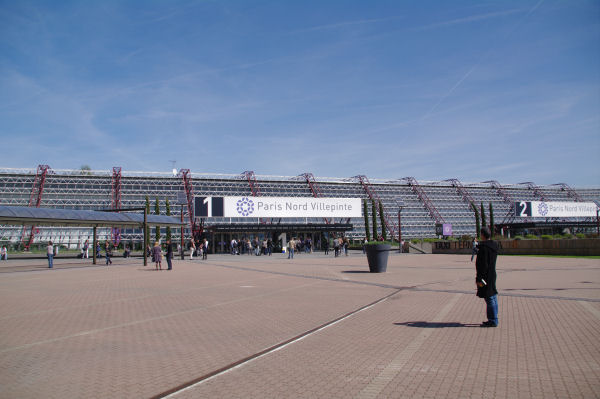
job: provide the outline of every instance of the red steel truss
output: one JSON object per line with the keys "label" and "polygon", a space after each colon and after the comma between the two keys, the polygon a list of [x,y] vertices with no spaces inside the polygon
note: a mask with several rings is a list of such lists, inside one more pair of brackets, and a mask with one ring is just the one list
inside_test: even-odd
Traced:
{"label": "red steel truss", "polygon": [[[317,182],[312,173],[305,173],[300,176],[303,176],[307,182],[315,198],[322,197],[323,197],[323,195]],[[329,219],[324,217],[323,220],[324,220],[326,224],[330,224],[330,220]]]}
{"label": "red steel truss", "polygon": [[[380,213],[379,207],[379,203],[382,201],[371,185],[368,179],[365,175],[357,175],[359,176],[354,176],[360,183],[370,199],[376,203],[376,212]],[[383,219],[385,223],[387,229],[392,237],[395,237],[397,234],[397,226],[391,223],[384,210]],[[377,217],[374,214],[373,217]]]}
{"label": "red steel truss", "polygon": [[527,185],[527,187],[531,190],[533,190],[534,197],[540,198],[542,201],[546,201],[545,197],[544,196],[537,185],[536,185],[532,182],[525,182],[521,183],[518,184],[522,185]]}
{"label": "red steel truss", "polygon": [[194,237],[202,233],[202,225],[198,225],[195,220],[194,215],[193,209],[194,205],[194,196],[190,170],[188,169],[180,169],[179,174],[182,178],[186,195],[188,211],[191,232],[193,237]]}
{"label": "red steel truss", "polygon": [[[256,177],[254,171],[245,171],[240,175],[248,181],[252,195],[253,196],[260,196],[262,195],[260,189],[260,187],[256,179]],[[266,223],[266,221],[261,218],[259,218],[259,222],[262,223]]]}
{"label": "red steel truss", "polygon": [[420,186],[417,181],[414,177],[406,177],[399,180],[405,180],[408,184],[423,203],[433,219],[439,224],[445,222],[443,218],[439,212],[435,207],[424,191]]}
{"label": "red steel truss", "polygon": [[515,216],[515,209],[515,202],[509,192],[503,188],[497,180],[493,180],[482,182],[489,184],[494,188],[495,188],[497,192],[510,207],[508,212],[504,218],[501,224],[509,223],[513,221]]}
{"label": "red steel truss", "polygon": [[253,196],[261,196],[260,188],[256,179],[255,173],[252,171],[243,171],[242,175],[248,182]]}
{"label": "red steel truss", "polygon": [[[117,210],[121,208],[121,167],[113,167],[112,182],[112,209]],[[120,229],[115,227],[111,228],[112,242],[115,247],[118,246],[121,238],[120,235]]]}
{"label": "red steel truss", "polygon": [[583,202],[583,200],[579,195],[578,193],[565,183],[557,183],[550,186],[560,186],[562,191],[566,191],[567,195],[572,198],[577,202]]}
{"label": "red steel truss", "polygon": [[450,182],[456,189],[458,193],[462,196],[464,201],[471,207],[471,204],[475,204],[474,200],[470,194],[458,179],[454,178],[450,179],[444,180]]}
{"label": "red steel truss", "polygon": [[[48,165],[38,165],[36,174],[32,188],[29,201],[29,207],[39,207],[41,203],[45,181],[48,173],[52,173]],[[36,230],[35,226],[31,226],[30,232],[29,236],[26,235],[26,231],[27,227],[23,226],[22,241],[25,247],[25,250],[29,250],[31,244],[32,244]]]}

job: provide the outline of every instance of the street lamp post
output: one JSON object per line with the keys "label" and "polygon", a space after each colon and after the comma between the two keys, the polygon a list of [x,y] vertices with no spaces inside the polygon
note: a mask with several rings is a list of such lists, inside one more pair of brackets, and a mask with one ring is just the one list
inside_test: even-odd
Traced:
{"label": "street lamp post", "polygon": [[180,191],[177,195],[177,204],[181,206],[181,211],[180,215],[181,219],[181,232],[180,237],[181,259],[184,260],[184,238],[185,226],[183,225],[184,219],[184,205],[187,205],[187,197],[185,193]]}
{"label": "street lamp post", "polygon": [[401,213],[402,209],[404,206],[404,202],[401,198],[397,199],[396,200],[398,206],[398,237],[399,249],[399,253],[402,253],[403,249],[402,247],[401,228]]}
{"label": "street lamp post", "polygon": [[181,204],[181,214],[180,212],[181,220],[180,239],[180,252],[181,260],[184,260],[184,231],[185,227],[183,223],[184,223],[184,217],[183,204]]}

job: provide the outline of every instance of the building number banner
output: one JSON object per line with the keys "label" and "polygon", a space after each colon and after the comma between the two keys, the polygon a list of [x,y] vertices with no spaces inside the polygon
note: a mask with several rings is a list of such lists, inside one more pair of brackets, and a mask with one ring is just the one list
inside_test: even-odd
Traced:
{"label": "building number banner", "polygon": [[595,203],[581,202],[554,202],[532,201],[519,201],[515,203],[515,213],[517,217],[595,217],[598,208]]}
{"label": "building number banner", "polygon": [[343,218],[362,217],[361,198],[320,198],[298,197],[243,197],[194,197],[194,217],[231,217],[254,218],[277,218],[338,217]]}

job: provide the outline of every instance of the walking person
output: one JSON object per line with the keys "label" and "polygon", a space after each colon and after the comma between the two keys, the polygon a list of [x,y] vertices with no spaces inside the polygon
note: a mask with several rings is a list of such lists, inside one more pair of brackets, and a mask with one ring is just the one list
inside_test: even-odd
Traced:
{"label": "walking person", "polygon": [[327,255],[328,255],[329,251],[329,240],[326,239],[324,243],[324,254]]}
{"label": "walking person", "polygon": [[105,246],[105,251],[106,265],[112,264],[111,255],[112,255],[110,241],[106,241]]}
{"label": "walking person", "polygon": [[171,240],[167,240],[166,243],[166,258],[168,267],[167,270],[172,270],[173,246],[172,248]]}
{"label": "walking person", "polygon": [[196,246],[193,239],[192,239],[190,243],[190,260],[193,260],[193,256],[196,250]]}
{"label": "walking person", "polygon": [[47,250],[48,264],[48,268],[53,268],[53,263],[54,249],[52,241],[49,241],[48,243]]}
{"label": "walking person", "polygon": [[476,238],[474,238],[472,244],[472,251],[471,262],[472,262],[474,258],[478,251],[478,243]]}
{"label": "walking person", "polygon": [[202,255],[203,253],[202,259],[205,260],[207,259],[207,256],[209,244],[207,239],[205,238],[204,238],[202,246],[202,251],[203,249]]}
{"label": "walking person", "polygon": [[333,241],[334,245],[334,249],[335,257],[338,257],[340,249],[339,244],[339,240],[336,238],[334,238]]}
{"label": "walking person", "polygon": [[269,256],[273,255],[272,254],[273,247],[273,243],[271,239],[268,239],[267,244],[268,257]]}
{"label": "walking person", "polygon": [[153,248],[153,255],[155,262],[155,266],[156,270],[162,270],[162,251],[160,247],[159,242],[155,242],[155,244]]}
{"label": "walking person", "polygon": [[84,243],[83,248],[83,252],[82,257],[86,259],[89,259],[89,240],[86,240]]}
{"label": "walking person", "polygon": [[0,251],[0,260],[7,260],[8,253],[7,250],[6,246],[2,246],[1,250]]}
{"label": "walking person", "polygon": [[295,243],[294,238],[292,238],[288,243],[288,259],[293,259],[296,242]]}
{"label": "walking person", "polygon": [[498,292],[496,288],[496,261],[498,253],[498,246],[491,238],[491,233],[488,227],[481,228],[481,241],[478,246],[478,251],[476,261],[476,276],[477,296],[484,299],[486,303],[486,311],[488,320],[482,323],[481,327],[498,327],[498,307],[497,296]]}

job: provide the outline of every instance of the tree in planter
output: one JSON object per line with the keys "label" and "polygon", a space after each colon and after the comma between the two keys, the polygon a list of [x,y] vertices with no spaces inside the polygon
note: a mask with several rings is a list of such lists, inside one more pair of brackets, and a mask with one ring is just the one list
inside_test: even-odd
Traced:
{"label": "tree in planter", "polygon": [[480,229],[481,231],[480,223],[479,212],[477,208],[474,203],[471,203],[472,208],[475,214],[476,228],[476,236],[478,240],[480,236]]}
{"label": "tree in planter", "polygon": [[492,238],[495,234],[494,216],[493,213],[493,206],[491,202],[489,204],[490,223],[490,229],[492,236]]}
{"label": "tree in planter", "polygon": [[481,225],[482,227],[486,227],[487,226],[487,222],[485,212],[484,206],[482,202],[481,203]]}
{"label": "tree in planter", "polygon": [[378,238],[377,223],[377,219],[376,206],[374,201],[372,199],[372,224],[373,240],[377,240]]}
{"label": "tree in planter", "polygon": [[[170,204],[168,199],[167,197],[165,201],[166,215],[169,216],[171,215],[170,208]],[[168,241],[172,239],[171,235],[172,235],[170,226],[167,226],[166,229],[166,240]]]}
{"label": "tree in planter", "polygon": [[382,232],[382,236],[384,241],[387,241],[387,235],[385,222],[383,205],[381,201],[379,201],[379,210],[381,225]]}
{"label": "tree in planter", "polygon": [[369,221],[368,210],[367,200],[365,198],[363,201],[363,210],[365,222],[365,229],[366,237],[367,241],[371,241],[369,225]]}
{"label": "tree in planter", "polygon": [[[161,229],[160,226],[156,226],[155,229],[155,240],[156,242],[160,242],[161,233]],[[155,212],[153,212],[157,215],[160,215],[160,208],[159,201],[158,197],[156,197],[155,202]]]}
{"label": "tree in planter", "polygon": [[[148,242],[150,238],[150,229],[148,225],[146,225],[145,237],[145,241],[143,246],[145,252],[145,248],[148,246]],[[150,213],[150,207],[149,200],[148,196],[145,196],[145,200],[146,214],[149,215]]]}

